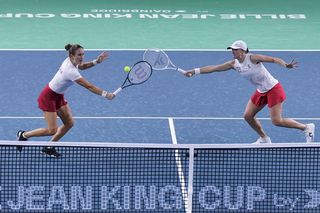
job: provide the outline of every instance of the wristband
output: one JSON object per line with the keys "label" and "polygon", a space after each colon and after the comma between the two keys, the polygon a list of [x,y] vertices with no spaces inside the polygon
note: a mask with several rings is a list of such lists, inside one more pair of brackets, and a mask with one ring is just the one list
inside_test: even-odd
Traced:
{"label": "wristband", "polygon": [[102,97],[107,97],[108,92],[104,90],[103,90],[101,94]]}
{"label": "wristband", "polygon": [[194,72],[195,72],[196,75],[201,73],[200,68],[195,68]]}
{"label": "wristband", "polygon": [[97,59],[96,59],[92,61],[93,65],[94,65],[98,64]]}

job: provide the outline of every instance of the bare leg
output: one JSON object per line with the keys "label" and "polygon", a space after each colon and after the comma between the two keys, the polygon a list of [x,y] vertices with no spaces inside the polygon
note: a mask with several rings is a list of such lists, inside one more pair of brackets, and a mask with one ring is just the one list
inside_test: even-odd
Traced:
{"label": "bare leg", "polygon": [[47,128],[39,128],[34,130],[28,131],[25,132],[24,135],[26,138],[35,137],[47,136],[54,135],[57,131],[58,128],[57,123],[57,113],[55,112],[44,112],[44,118],[46,119],[47,123]]}
{"label": "bare leg", "polygon": [[51,139],[51,141],[57,141],[63,137],[73,126],[74,125],[74,121],[73,119],[71,110],[69,106],[68,105],[64,105],[59,109],[57,113],[61,120],[62,120],[63,124],[58,128],[56,132]]}
{"label": "bare leg", "polygon": [[298,122],[290,118],[282,118],[282,103],[280,103],[270,108],[270,113],[272,121],[273,124],[277,126],[289,128],[293,128],[303,130],[306,128],[306,125]]}
{"label": "bare leg", "polygon": [[263,138],[267,136],[263,129],[261,124],[255,117],[256,114],[263,109],[264,106],[259,107],[255,106],[250,99],[250,100],[249,100],[244,113],[244,118],[251,127],[257,132],[259,136]]}

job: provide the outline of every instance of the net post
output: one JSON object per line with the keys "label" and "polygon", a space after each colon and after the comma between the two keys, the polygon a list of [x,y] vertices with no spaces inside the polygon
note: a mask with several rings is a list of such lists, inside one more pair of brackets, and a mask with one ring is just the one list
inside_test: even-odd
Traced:
{"label": "net post", "polygon": [[187,209],[187,213],[192,213],[192,209],[193,203],[192,205],[193,197],[193,182],[194,164],[194,146],[191,145],[189,149],[189,160],[188,177],[188,192]]}

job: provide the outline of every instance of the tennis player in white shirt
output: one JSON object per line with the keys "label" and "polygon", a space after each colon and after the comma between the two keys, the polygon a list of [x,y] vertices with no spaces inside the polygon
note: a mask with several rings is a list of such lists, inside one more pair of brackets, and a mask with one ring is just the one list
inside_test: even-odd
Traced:
{"label": "tennis player in white shirt", "polygon": [[249,100],[244,113],[244,118],[248,123],[258,134],[260,136],[256,142],[257,144],[264,143],[271,143],[271,139],[264,131],[260,122],[255,117],[258,112],[263,109],[265,105],[268,105],[270,112],[272,123],[277,126],[302,130],[305,134],[306,142],[310,143],[314,141],[314,136],[315,126],[313,123],[305,124],[300,123],[290,118],[282,118],[282,109],[286,96],[285,92],[278,80],[271,75],[262,63],[264,62],[271,63],[275,63],[285,68],[292,69],[297,67],[297,62],[293,59],[289,64],[280,58],[257,54],[250,54],[247,45],[243,40],[237,40],[233,44],[226,49],[232,49],[233,59],[222,64],[203,67],[190,70],[185,74],[188,78],[196,74],[204,74],[223,71],[232,70],[232,69],[236,71],[242,76],[251,82],[256,88],[256,90]]}
{"label": "tennis player in white shirt", "polygon": [[[68,56],[61,65],[59,69],[51,81],[47,84],[38,97],[38,106],[43,111],[44,117],[47,123],[47,127],[26,131],[19,130],[17,133],[17,137],[19,141],[25,141],[32,137],[52,136],[51,141],[57,141],[65,135],[74,125],[74,120],[72,116],[71,110],[67,102],[64,98],[64,94],[70,86],[76,83],[84,87],[95,94],[100,95],[109,100],[114,98],[113,94],[99,88],[89,82],[80,74],[79,70],[83,70],[88,69],[102,62],[107,59],[108,55],[106,52],[101,53],[96,59],[90,62],[83,62],[84,58],[84,50],[82,46],[78,44],[68,44],[64,47],[68,52]],[[44,147],[42,150],[43,153],[51,157],[59,157],[60,155],[54,147]],[[60,117],[63,124],[58,127],[57,116]],[[16,148],[20,151],[23,149],[21,145]]]}

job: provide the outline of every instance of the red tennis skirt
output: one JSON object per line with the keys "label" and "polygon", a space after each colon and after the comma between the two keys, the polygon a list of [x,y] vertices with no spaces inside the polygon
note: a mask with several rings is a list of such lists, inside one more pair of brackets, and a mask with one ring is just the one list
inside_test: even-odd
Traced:
{"label": "red tennis skirt", "polygon": [[63,106],[67,104],[67,102],[64,98],[64,95],[62,94],[55,93],[54,90],[53,92],[47,84],[46,87],[43,89],[38,98],[38,105],[41,110],[49,112],[56,112]]}
{"label": "red tennis skirt", "polygon": [[278,104],[283,102],[286,98],[286,95],[284,90],[280,83],[277,83],[272,89],[265,93],[261,93],[257,91],[251,96],[251,100],[254,104],[256,107],[265,106],[267,103],[269,108],[270,108]]}

